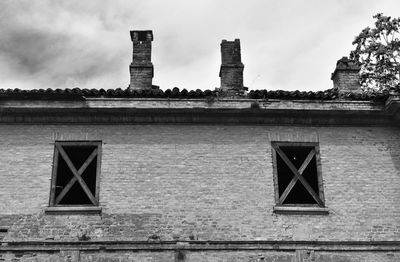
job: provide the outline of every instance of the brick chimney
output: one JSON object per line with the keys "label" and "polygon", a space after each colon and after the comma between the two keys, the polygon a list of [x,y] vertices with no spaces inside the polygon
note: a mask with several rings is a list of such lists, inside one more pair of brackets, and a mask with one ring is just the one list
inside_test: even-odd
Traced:
{"label": "brick chimney", "polygon": [[331,80],[333,80],[334,88],[338,88],[339,96],[349,92],[353,93],[357,93],[362,92],[360,83],[359,82],[359,75],[360,67],[352,60],[346,57],[344,57],[337,61],[336,67],[333,73],[332,72]]}
{"label": "brick chimney", "polygon": [[153,35],[151,30],[146,30],[140,31],[136,30],[130,32],[131,39],[133,43],[133,53],[132,62],[130,65],[130,82],[129,89],[133,90],[142,89],[152,89],[152,79],[154,74],[154,70],[153,65],[151,61],[151,43],[153,40]]}
{"label": "brick chimney", "polygon": [[243,94],[246,88],[243,85],[243,74],[244,66],[241,61],[240,40],[236,39],[233,41],[222,40],[221,45],[221,55],[222,61],[220,69],[219,75],[221,79],[221,90],[225,93],[229,95],[239,95]]}

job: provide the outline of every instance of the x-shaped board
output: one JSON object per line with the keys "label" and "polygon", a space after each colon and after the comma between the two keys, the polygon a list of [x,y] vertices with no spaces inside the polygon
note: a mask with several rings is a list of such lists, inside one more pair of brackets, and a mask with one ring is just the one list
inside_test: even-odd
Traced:
{"label": "x-shaped board", "polygon": [[278,204],[281,206],[291,191],[298,180],[299,180],[306,189],[317,203],[319,206],[323,207],[324,203],[318,195],[312,188],[302,175],[304,171],[310,163],[316,153],[314,148],[311,150],[302,164],[298,170],[282,150],[278,144],[272,144],[272,146],[292,172],[294,175],[292,179],[282,194],[279,198]]}

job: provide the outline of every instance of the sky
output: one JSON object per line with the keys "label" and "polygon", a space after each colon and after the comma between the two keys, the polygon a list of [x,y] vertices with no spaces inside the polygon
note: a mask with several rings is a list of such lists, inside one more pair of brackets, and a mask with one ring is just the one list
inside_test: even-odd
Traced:
{"label": "sky", "polygon": [[353,47],[352,42],[362,29],[373,24],[373,15],[380,12],[393,17],[400,17],[400,0],[203,0],[199,1],[181,0],[102,0],[0,0],[0,88],[39,89],[73,88],[104,89],[126,88],[129,84],[129,67],[132,57],[132,46],[129,30],[153,30],[152,57],[154,72],[153,84],[164,90],[175,87],[190,89],[213,89],[220,86],[219,69],[221,61],[220,44],[223,39],[232,40],[239,38],[241,43],[242,61],[244,65],[244,85],[251,89],[318,91],[333,87],[330,77],[338,59],[349,54]]}

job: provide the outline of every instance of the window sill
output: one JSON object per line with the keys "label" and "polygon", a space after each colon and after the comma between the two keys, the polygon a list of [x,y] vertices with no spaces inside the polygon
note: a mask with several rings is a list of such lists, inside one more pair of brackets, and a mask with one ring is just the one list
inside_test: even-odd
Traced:
{"label": "window sill", "polygon": [[329,210],[328,208],[316,207],[303,207],[285,206],[274,206],[273,211],[274,213],[279,214],[288,214],[307,215],[327,215],[329,214]]}
{"label": "window sill", "polygon": [[102,208],[97,206],[55,206],[51,207],[46,207],[45,210],[45,214],[54,215],[69,215],[73,214],[92,215],[99,215],[101,214]]}

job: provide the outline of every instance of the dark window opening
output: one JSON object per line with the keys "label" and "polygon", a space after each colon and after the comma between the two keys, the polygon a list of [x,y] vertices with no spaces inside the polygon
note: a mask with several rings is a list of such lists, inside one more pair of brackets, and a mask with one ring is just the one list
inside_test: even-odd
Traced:
{"label": "dark window opening", "polygon": [[96,188],[99,171],[98,168],[100,143],[96,142],[56,142],[55,153],[56,154],[54,166],[51,197],[50,204],[53,205],[97,205],[98,203]]}
{"label": "dark window opening", "polygon": [[277,202],[281,205],[297,205],[301,204],[308,205],[316,205],[323,206],[323,203],[320,190],[320,179],[317,166],[317,159],[319,156],[315,145],[311,146],[303,145],[307,143],[298,146],[293,143],[293,146],[287,144],[291,143],[274,143],[273,147],[275,151],[276,170],[276,174],[278,197]]}

